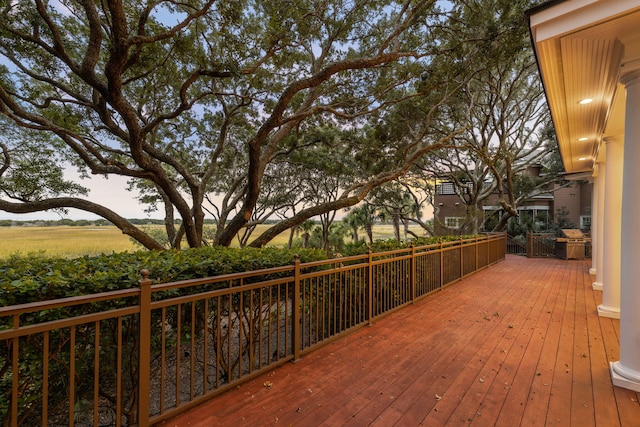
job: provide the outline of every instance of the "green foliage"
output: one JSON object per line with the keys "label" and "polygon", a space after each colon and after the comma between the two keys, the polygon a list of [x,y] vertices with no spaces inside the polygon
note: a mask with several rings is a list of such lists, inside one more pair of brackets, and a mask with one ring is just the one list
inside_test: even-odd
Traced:
{"label": "green foliage", "polygon": [[565,229],[570,229],[577,228],[576,224],[569,218],[569,211],[566,206],[562,206],[556,209],[556,215],[555,224],[556,230]]}
{"label": "green foliage", "polygon": [[[146,269],[155,284],[291,265],[297,255],[302,262],[325,259],[323,251],[312,249],[247,248],[243,249],[218,247],[164,251],[146,251],[70,259],[54,259],[35,256],[12,256],[0,264],[0,307],[137,287],[141,269]],[[26,425],[34,423],[41,400],[42,378],[40,356],[43,344],[43,334],[32,334],[20,342],[19,366],[21,390],[18,404],[24,417],[19,423]],[[122,371],[125,405],[123,410],[130,419],[129,424],[134,423],[137,363],[139,319],[134,315],[122,317],[122,354],[127,355],[123,360]],[[50,351],[49,388],[60,391],[49,398],[50,413],[63,404],[68,392],[68,368],[65,363],[70,357],[69,328],[60,328],[49,333]],[[116,319],[108,319],[100,323],[100,392],[112,401],[116,390],[112,370],[116,363],[119,336]],[[21,325],[29,325],[114,309],[137,304],[137,299],[128,298],[37,311],[20,316]],[[95,349],[94,342],[97,331],[93,323],[78,326],[75,330],[76,374],[78,378],[91,378],[94,374],[93,364]],[[0,424],[5,425],[13,374],[10,342],[0,342]],[[93,393],[88,389],[78,389],[76,399],[91,399]],[[10,328],[13,321],[12,317],[0,318],[0,330]],[[159,313],[154,312],[153,325],[161,324]],[[190,322],[190,310],[183,312],[183,322]],[[156,354],[160,344],[154,337],[151,344]],[[170,311],[168,319],[174,321],[176,313]],[[173,291],[172,295],[193,290]],[[76,415],[80,417],[84,413],[81,407]]]}
{"label": "green foliage", "polygon": [[432,245],[440,243],[459,241],[461,239],[472,239],[477,237],[473,235],[457,236],[452,235],[448,236],[443,236],[421,237],[405,242],[398,241],[394,239],[382,240],[377,240],[368,246],[363,241],[346,246],[343,255],[358,255],[366,253],[370,250],[374,253],[381,252],[392,251],[398,249],[406,249],[404,248]]}
{"label": "green foliage", "polygon": [[59,258],[55,259],[41,257],[36,255],[14,256],[2,261],[0,265],[0,306],[6,306],[109,291],[137,287],[141,278],[140,270],[145,269],[149,270],[149,277],[155,283],[160,283],[255,270],[291,264],[296,253],[302,262],[307,262],[325,258],[324,253],[316,249],[244,248],[207,247],[183,250],[157,251],[144,251],[68,259]]}

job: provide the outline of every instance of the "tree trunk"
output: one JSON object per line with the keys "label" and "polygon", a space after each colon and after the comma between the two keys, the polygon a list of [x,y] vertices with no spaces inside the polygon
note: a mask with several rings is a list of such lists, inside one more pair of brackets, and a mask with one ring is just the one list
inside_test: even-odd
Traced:
{"label": "tree trunk", "polygon": [[372,223],[371,225],[370,223],[365,226],[366,233],[369,239],[369,243],[372,244],[373,242],[373,238]]}
{"label": "tree trunk", "polygon": [[392,220],[395,239],[400,242],[400,214],[398,209],[394,207],[394,211],[392,216]]}

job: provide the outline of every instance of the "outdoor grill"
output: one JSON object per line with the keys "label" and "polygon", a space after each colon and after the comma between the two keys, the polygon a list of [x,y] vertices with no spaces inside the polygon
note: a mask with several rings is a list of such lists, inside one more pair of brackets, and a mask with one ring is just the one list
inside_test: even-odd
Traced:
{"label": "outdoor grill", "polygon": [[559,231],[560,237],[556,238],[555,249],[556,247],[556,257],[563,259],[572,259],[581,260],[585,258],[585,250],[586,238],[580,229],[562,229]]}

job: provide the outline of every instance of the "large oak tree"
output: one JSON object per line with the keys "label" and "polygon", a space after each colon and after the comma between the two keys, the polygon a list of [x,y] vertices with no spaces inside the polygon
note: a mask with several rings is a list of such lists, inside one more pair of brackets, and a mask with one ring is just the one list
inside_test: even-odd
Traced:
{"label": "large oak tree", "polygon": [[[483,53],[475,62],[473,75],[459,92],[447,104],[446,110],[442,115],[441,131],[446,135],[454,129],[465,129],[455,137],[455,149],[440,150],[416,164],[416,168],[453,184],[461,201],[467,207],[466,232],[477,233],[483,206],[493,194],[497,194],[497,209],[503,212],[494,230],[503,231],[511,217],[518,216],[518,207],[524,201],[538,194],[549,191],[549,184],[561,180],[561,176],[551,166],[555,144],[554,136],[549,131],[550,117],[524,17],[524,11],[536,2],[530,0],[465,0],[456,3],[451,14],[461,38],[470,39],[475,33],[479,43],[472,45]],[[548,167],[543,177],[532,179],[526,169],[538,163]],[[458,47],[457,55],[466,56],[469,44]]]}
{"label": "large oak tree", "polygon": [[[0,25],[0,108],[3,126],[12,129],[0,138],[3,159],[0,165],[0,210],[17,213],[76,208],[104,217],[148,248],[160,249],[162,245],[118,214],[118,206],[105,206],[84,196],[87,190],[81,183],[65,179],[64,170],[71,165],[83,174],[118,175],[127,177],[142,201],[164,213],[167,232],[174,248],[184,237],[191,247],[201,246],[206,212],[216,212],[217,228],[213,244],[228,245],[255,216],[265,178],[276,160],[298,149],[303,136],[324,122],[361,135],[351,154],[367,145],[367,121],[385,121],[387,108],[417,96],[431,96],[425,112],[432,112],[464,82],[465,64],[448,76],[424,74],[436,57],[447,55],[451,47],[439,41],[447,18],[433,0],[368,1],[314,0],[299,1],[241,0],[128,1],[18,0],[4,3]],[[317,215],[357,204],[375,187],[403,175],[418,158],[445,143],[455,131],[435,138],[430,135],[430,113],[409,134],[400,136],[376,154],[377,166],[362,168],[338,197],[298,211],[250,243],[259,247],[278,234]]]}

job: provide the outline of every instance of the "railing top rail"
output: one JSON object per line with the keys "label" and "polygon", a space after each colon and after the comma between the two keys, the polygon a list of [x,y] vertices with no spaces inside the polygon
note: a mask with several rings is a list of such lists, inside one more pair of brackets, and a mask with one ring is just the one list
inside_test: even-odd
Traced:
{"label": "railing top rail", "polygon": [[15,314],[20,314],[63,307],[67,307],[98,302],[102,301],[118,299],[140,295],[140,289],[136,287],[128,289],[112,291],[86,295],[43,301],[22,304],[3,307],[0,307],[0,317],[4,317],[11,316]]}
{"label": "railing top rail", "polygon": [[368,254],[362,254],[358,255],[354,255],[323,260],[313,261],[305,263],[301,263],[300,266],[301,269],[305,269],[323,266],[326,265],[334,264],[337,262],[343,263],[353,261],[366,261],[368,257]]}
{"label": "railing top rail", "polygon": [[109,319],[135,314],[140,312],[140,305],[133,305],[133,306],[87,314],[33,324],[23,325],[16,329],[6,329],[0,330],[0,340],[6,340],[54,330],[74,326],[91,323],[98,321]]}
{"label": "railing top rail", "polygon": [[258,270],[254,270],[247,272],[232,273],[215,276],[163,283],[151,285],[152,292],[157,292],[195,286],[204,285],[249,278],[291,271],[294,269],[293,264],[284,266]]}

